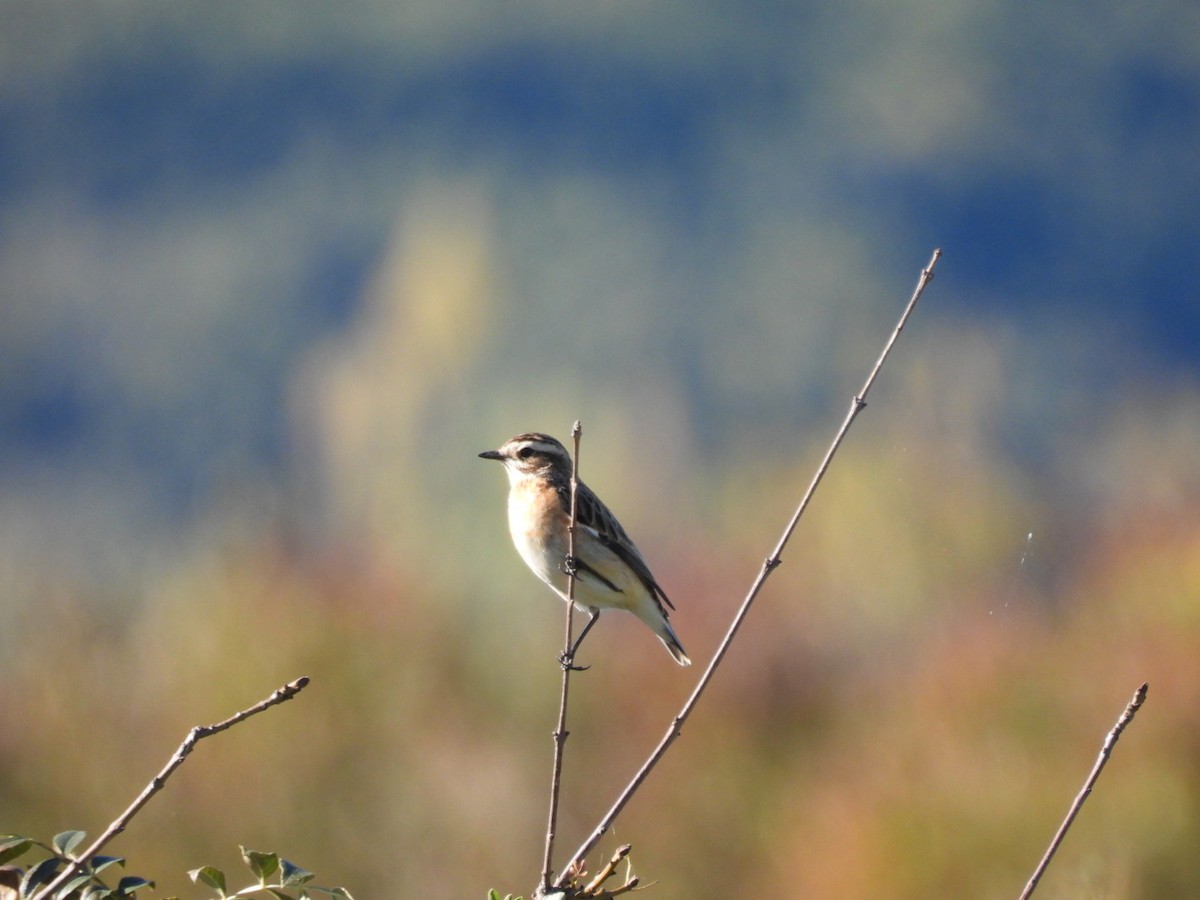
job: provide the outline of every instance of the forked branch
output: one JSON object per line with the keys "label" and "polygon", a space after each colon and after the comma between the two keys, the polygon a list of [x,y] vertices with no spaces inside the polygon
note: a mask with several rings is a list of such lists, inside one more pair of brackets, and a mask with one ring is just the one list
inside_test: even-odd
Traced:
{"label": "forked branch", "polygon": [[935,249],[927,266],[922,270],[910,299],[861,389],[852,399],[847,415],[773,552],[765,561],[707,667],[684,705],[672,720],[664,736],[590,835],[578,849],[556,883],[556,887],[564,887],[567,873],[581,865],[585,857],[592,851],[649,774],[681,732],[683,726],[709,683],[767,578],[782,562],[782,553],[853,421],[865,406],[867,395],[926,287],[932,279],[942,251]]}

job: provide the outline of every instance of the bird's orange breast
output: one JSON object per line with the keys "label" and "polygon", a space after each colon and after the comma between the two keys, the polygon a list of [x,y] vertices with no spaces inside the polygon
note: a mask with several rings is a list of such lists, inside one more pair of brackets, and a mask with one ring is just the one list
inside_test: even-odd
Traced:
{"label": "bird's orange breast", "polygon": [[568,524],[568,517],[562,510],[558,495],[552,485],[539,479],[528,479],[514,487],[509,496],[508,512],[510,529],[515,542],[539,548],[559,544],[564,540]]}

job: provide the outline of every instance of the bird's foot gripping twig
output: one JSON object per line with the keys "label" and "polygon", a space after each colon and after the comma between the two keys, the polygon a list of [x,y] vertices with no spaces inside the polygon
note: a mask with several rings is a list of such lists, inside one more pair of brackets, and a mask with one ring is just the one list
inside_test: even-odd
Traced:
{"label": "bird's foot gripping twig", "polygon": [[[574,656],[583,636],[588,631],[586,626],[584,630],[580,635],[571,645],[568,649],[559,654],[558,661],[564,671],[574,671],[579,672],[588,670],[589,666],[574,666]],[[579,571],[579,563],[575,556],[567,554],[560,565],[560,570],[571,579],[575,578]]]}
{"label": "bird's foot gripping twig", "polygon": [[593,608],[590,612],[590,618],[578,636],[571,644],[570,648],[559,655],[559,663],[565,670],[574,671],[586,671],[591,666],[574,666],[574,659],[577,652],[584,639],[599,618],[599,610]]}
{"label": "bird's foot gripping twig", "polygon": [[590,666],[580,666],[574,664],[574,650],[569,652],[565,651],[561,652],[558,657],[559,664],[565,671],[580,672],[590,669]]}

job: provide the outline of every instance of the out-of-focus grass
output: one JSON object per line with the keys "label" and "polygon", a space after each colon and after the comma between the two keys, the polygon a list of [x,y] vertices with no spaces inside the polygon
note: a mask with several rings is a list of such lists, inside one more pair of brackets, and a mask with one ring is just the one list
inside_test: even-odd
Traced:
{"label": "out-of-focus grass", "polygon": [[[1022,885],[1095,757],[1101,739],[1139,682],[1149,680],[1151,693],[1043,884],[1048,896],[1165,897],[1200,878],[1193,848],[1200,833],[1200,615],[1200,517],[1151,506],[1126,510],[1120,531],[1104,515],[1072,525],[1076,552],[1063,561],[1020,558],[1026,543],[1011,525],[1038,504],[983,468],[954,472],[933,454],[888,460],[886,449],[861,444],[842,461],[681,741],[620,820],[612,840],[634,842],[634,860],[662,896],[1003,897]],[[295,541],[284,523],[275,531],[183,555],[118,616],[92,600],[86,584],[58,590],[5,623],[22,636],[3,665],[0,829],[45,835],[69,826],[98,831],[136,793],[194,724],[216,721],[302,673],[314,680],[299,699],[204,743],[115,846],[167,890],[190,896],[183,872],[206,861],[235,868],[237,843],[274,848],[362,896],[469,896],[493,884],[528,891],[537,870],[555,698],[559,607],[510,559],[492,596],[455,594],[421,571],[398,570],[368,542]],[[585,648],[593,669],[577,678],[568,751],[561,850],[573,849],[659,735],[692,682],[633,621],[610,615]],[[656,563],[680,604],[675,619],[695,659],[704,661],[759,561],[723,539],[748,514],[745,498],[703,534],[666,541]],[[706,481],[719,497],[722,477],[759,491],[758,510],[777,507],[782,468],[746,482],[740,469]],[[1050,513],[1037,532],[1067,528]]]}

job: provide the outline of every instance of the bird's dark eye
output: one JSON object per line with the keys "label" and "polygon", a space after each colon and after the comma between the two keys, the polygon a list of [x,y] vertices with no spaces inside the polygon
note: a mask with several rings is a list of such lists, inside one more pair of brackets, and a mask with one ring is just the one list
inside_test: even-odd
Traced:
{"label": "bird's dark eye", "polygon": [[517,452],[517,456],[522,459],[527,459],[534,455],[536,451],[531,447],[523,447]]}

